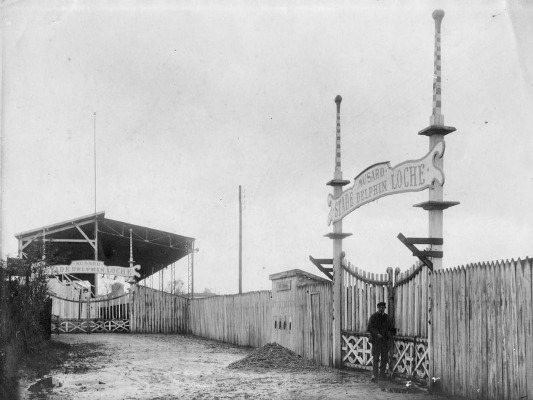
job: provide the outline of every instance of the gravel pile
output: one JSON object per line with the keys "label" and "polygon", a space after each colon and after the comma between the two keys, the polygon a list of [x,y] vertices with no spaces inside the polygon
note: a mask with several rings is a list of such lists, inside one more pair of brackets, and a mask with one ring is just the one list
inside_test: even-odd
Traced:
{"label": "gravel pile", "polygon": [[314,364],[312,361],[304,359],[299,355],[292,351],[276,343],[269,343],[261,347],[256,349],[244,358],[228,365],[228,369],[273,369],[289,371],[315,371],[324,368]]}

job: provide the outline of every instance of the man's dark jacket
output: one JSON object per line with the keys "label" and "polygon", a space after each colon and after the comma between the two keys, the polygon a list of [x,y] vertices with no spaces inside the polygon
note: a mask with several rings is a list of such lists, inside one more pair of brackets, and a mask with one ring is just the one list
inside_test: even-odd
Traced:
{"label": "man's dark jacket", "polygon": [[381,314],[378,312],[376,312],[370,317],[367,330],[370,334],[370,343],[377,343],[378,339],[378,334],[382,335],[380,342],[386,342],[392,337],[393,333],[393,327],[390,318],[386,313]]}

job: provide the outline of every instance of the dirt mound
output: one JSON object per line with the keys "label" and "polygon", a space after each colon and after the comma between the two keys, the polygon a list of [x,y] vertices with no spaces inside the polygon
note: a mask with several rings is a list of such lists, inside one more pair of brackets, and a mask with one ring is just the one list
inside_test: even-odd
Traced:
{"label": "dirt mound", "polygon": [[276,343],[269,343],[261,347],[256,349],[244,358],[228,365],[228,369],[240,369],[244,370],[257,369],[268,369],[289,370],[293,372],[298,371],[315,371],[324,368],[315,364],[311,361],[303,358],[294,352]]}

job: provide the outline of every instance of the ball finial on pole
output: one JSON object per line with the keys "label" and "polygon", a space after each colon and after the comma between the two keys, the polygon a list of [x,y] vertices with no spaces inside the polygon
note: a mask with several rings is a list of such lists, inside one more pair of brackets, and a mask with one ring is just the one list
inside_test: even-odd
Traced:
{"label": "ball finial on pole", "polygon": [[439,24],[440,24],[445,14],[445,12],[444,11],[440,9],[437,9],[433,11],[432,16],[435,21]]}

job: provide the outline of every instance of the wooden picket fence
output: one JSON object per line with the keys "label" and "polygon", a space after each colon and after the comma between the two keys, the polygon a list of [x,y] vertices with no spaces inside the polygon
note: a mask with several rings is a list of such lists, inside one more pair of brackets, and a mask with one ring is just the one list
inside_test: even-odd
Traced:
{"label": "wooden picket fence", "polygon": [[244,346],[260,347],[268,343],[275,342],[320,365],[332,366],[332,288],[330,283],[299,286],[294,292],[277,292],[277,304],[273,303],[271,291],[250,292],[238,295],[217,296],[203,299],[194,299],[190,301],[190,332],[198,336]]}
{"label": "wooden picket fence", "polygon": [[273,322],[271,308],[271,291],[260,291],[234,295],[215,296],[208,298],[190,300],[190,332],[195,335],[228,343],[245,346],[261,347],[270,341]]}
{"label": "wooden picket fence", "polygon": [[[345,366],[370,369],[372,364],[371,349],[366,331],[366,324],[378,301],[388,301],[390,313],[397,329],[391,361],[392,370],[410,377],[427,379],[431,386],[447,394],[472,399],[525,399],[533,397],[533,264],[531,259],[522,260],[472,264],[465,267],[437,271],[432,273],[421,264],[401,273],[396,269],[393,279],[389,270],[387,275],[370,274],[355,268],[349,264],[344,265],[343,312],[342,330],[343,340],[343,362]],[[432,346],[429,348],[428,337],[432,333]]]}
{"label": "wooden picket fence", "polygon": [[343,318],[341,328],[343,331],[356,332],[366,332],[368,321],[370,317],[377,310],[377,303],[383,301],[388,303],[389,297],[389,292],[392,285],[392,268],[389,274],[379,274],[369,273],[352,266],[350,262],[346,262],[342,265],[343,283],[342,293],[343,301]]}
{"label": "wooden picket fence", "polygon": [[139,285],[135,285],[131,307],[131,317],[130,326],[131,332],[140,333],[187,333],[189,324],[188,309],[188,299],[185,297],[154,289]]}
{"label": "wooden picket fence", "polygon": [[[533,262],[529,259],[524,260],[475,264],[464,267],[431,272],[426,268],[419,265],[401,273],[371,274],[356,269],[349,264],[344,264],[343,311],[342,327],[343,365],[371,369],[371,348],[366,330],[368,319],[379,301],[387,301],[397,329],[392,351],[391,366],[394,373],[426,380],[436,389],[453,396],[461,396],[471,399],[533,399]],[[204,337],[240,345],[258,347],[274,340],[304,357],[323,365],[332,365],[332,296],[330,283],[300,286],[291,296],[288,292],[277,292],[276,316],[272,312],[272,293],[268,291],[229,296],[220,296],[190,301],[189,332]],[[162,298],[146,291],[144,304],[154,304]],[[186,313],[186,302],[178,306]],[[433,346],[428,347],[428,336],[431,336]]]}
{"label": "wooden picket fence", "polygon": [[430,279],[433,289],[433,301],[432,314],[433,328],[432,365],[431,376],[433,383],[444,392],[456,396],[462,396],[472,399],[533,399],[533,289],[532,284],[533,264],[531,259],[474,264],[464,267],[444,270],[433,273]]}
{"label": "wooden picket fence", "polygon": [[395,270],[394,291],[394,309],[393,313],[398,336],[402,336],[424,338],[428,338],[428,315],[429,309],[428,305],[429,297],[429,269],[421,264],[418,264],[403,272],[399,273],[399,269]]}
{"label": "wooden picket fence", "polygon": [[[388,313],[393,317],[396,329],[390,366],[394,372],[408,377],[425,379],[436,389],[450,395],[476,399],[533,399],[533,263],[531,259],[476,264],[433,272],[419,265],[403,272],[388,270],[386,274],[371,274],[353,267],[347,261],[343,265],[341,340],[343,362],[344,366],[371,369],[371,346],[368,342],[367,324],[379,301],[388,302]],[[53,313],[62,315],[65,320],[81,320],[80,328],[67,328],[62,331],[91,330],[111,331],[115,329],[143,333],[188,333],[237,345],[259,347],[274,341],[321,365],[332,365],[332,287],[330,283],[295,285],[294,291],[275,291],[275,303],[271,290],[190,300],[184,297],[140,286],[135,287],[133,294],[114,299],[93,299],[79,303],[79,293],[71,289],[54,295]],[[96,327],[96,318],[107,321],[109,327]]]}
{"label": "wooden picket fence", "polygon": [[399,268],[395,270],[391,310],[396,330],[396,336],[394,337],[391,364],[392,371],[414,379],[428,381],[430,373],[430,363],[428,338],[429,298],[429,269],[419,262],[407,270],[400,273]]}

